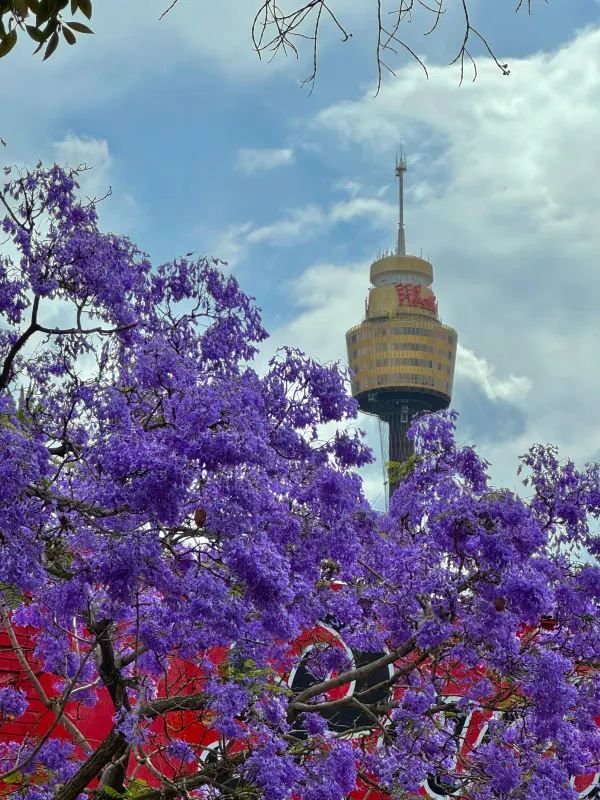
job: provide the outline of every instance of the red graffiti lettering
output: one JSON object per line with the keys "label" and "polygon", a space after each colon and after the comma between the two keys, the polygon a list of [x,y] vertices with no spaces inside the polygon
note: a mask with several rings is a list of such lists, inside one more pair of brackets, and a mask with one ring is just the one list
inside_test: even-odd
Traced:
{"label": "red graffiti lettering", "polygon": [[438,310],[437,303],[435,296],[423,297],[421,293],[422,287],[417,284],[396,284],[395,286],[399,305],[406,305],[423,308],[437,315]]}

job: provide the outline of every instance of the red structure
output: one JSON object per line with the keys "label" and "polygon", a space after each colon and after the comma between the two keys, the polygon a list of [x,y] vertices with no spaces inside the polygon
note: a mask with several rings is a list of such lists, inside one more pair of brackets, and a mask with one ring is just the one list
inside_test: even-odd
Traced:
{"label": "red structure", "polygon": [[[46,735],[74,742],[80,755],[85,755],[66,724],[56,722],[55,712],[43,702],[36,680],[49,701],[60,695],[57,677],[42,671],[34,656],[35,631],[21,628],[16,630],[21,657],[28,663],[26,671],[6,632],[0,632],[0,687],[9,685],[26,693],[30,705],[24,715],[14,720],[0,720],[0,742],[23,741],[26,737],[37,739]],[[150,725],[143,749],[147,756],[147,765],[139,764],[134,775],[150,785],[158,785],[157,772],[169,777],[194,771],[194,765],[174,764],[167,754],[167,746],[173,737],[204,748],[202,759],[210,758],[210,750],[219,743],[218,734],[202,722],[197,711],[182,711],[168,714],[168,724],[160,717]],[[306,632],[291,646],[296,666],[283,679],[292,688],[300,690],[314,681],[306,667],[311,654],[321,643],[337,647],[355,664],[379,657],[382,653],[354,654],[337,631],[325,624]],[[92,748],[97,747],[113,727],[112,704],[107,691],[100,687],[96,706],[89,708],[75,699],[67,703],[63,715],[77,727]],[[204,679],[200,668],[187,661],[172,658],[166,675],[159,687],[160,696],[191,694],[201,690]],[[469,754],[482,740],[493,712],[476,711],[457,720],[460,745],[453,771],[458,774],[467,767]],[[332,690],[326,697],[329,701],[361,692],[369,692],[369,686],[377,686],[394,670],[391,666],[384,668],[385,674],[377,672],[371,674],[364,685],[352,682]],[[328,719],[330,729],[352,736],[352,728],[361,728],[360,711],[349,704]],[[446,683],[444,697],[450,702],[460,697],[474,677],[473,673],[455,667]],[[599,773],[573,778],[573,784],[581,800],[600,800]],[[449,800],[457,795],[453,786],[432,776],[421,788],[420,794],[433,800]],[[389,800],[389,795],[362,784],[352,794],[353,800]],[[361,746],[378,747],[379,733],[354,736]],[[226,659],[226,650],[222,649],[209,654],[215,666]],[[232,744],[231,753],[245,748],[242,741]],[[394,699],[402,697],[402,689],[396,689]],[[368,698],[370,703],[378,700],[376,696]]]}

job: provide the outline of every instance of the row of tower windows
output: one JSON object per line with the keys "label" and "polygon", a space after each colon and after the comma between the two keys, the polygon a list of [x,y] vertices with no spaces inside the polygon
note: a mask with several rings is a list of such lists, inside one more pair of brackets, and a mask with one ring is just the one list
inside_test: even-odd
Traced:
{"label": "row of tower windows", "polygon": [[384,342],[375,344],[375,351],[397,350],[418,351],[432,353],[436,352],[436,348],[432,345],[415,342],[411,342],[407,343],[403,342]]}
{"label": "row of tower windows", "polygon": [[374,344],[361,348],[355,348],[352,352],[353,359],[357,359],[359,355],[368,356],[371,350],[377,353],[387,352],[391,350],[396,351],[414,351],[425,352],[435,354],[445,358],[447,352],[447,356],[451,361],[452,357],[452,351],[443,351],[438,347],[431,345],[413,342],[375,342]]}
{"label": "row of tower windows", "polygon": [[427,328],[407,326],[397,326],[390,328],[382,328],[372,332],[372,330],[365,330],[352,334],[350,339],[353,344],[358,340],[370,338],[374,335],[378,337],[389,335],[412,335],[438,338],[446,340],[450,343],[454,343],[455,339],[454,335],[446,331],[435,328]]}
{"label": "row of tower windows", "polygon": [[[401,386],[414,385],[414,384],[437,389],[439,391],[441,387],[439,382],[428,376],[415,374],[399,374],[395,376],[377,376],[376,381],[377,387]],[[355,391],[358,392],[374,388],[374,380],[360,381],[356,379],[355,384]],[[441,385],[444,386],[444,390],[448,393],[450,392],[450,385],[448,381]]]}
{"label": "row of tower windows", "polygon": [[[436,365],[438,370],[442,369],[442,364],[431,360],[416,358],[385,358],[383,359],[376,359],[375,363],[376,367],[383,368],[393,366],[418,366],[427,367],[431,369]],[[444,366],[444,371],[450,374],[451,370],[449,366]]]}
{"label": "row of tower windows", "polygon": [[390,272],[378,275],[374,279],[374,285],[378,286],[402,284],[418,284],[426,287],[430,285],[432,281],[431,277],[421,272],[407,272],[403,270],[401,271]]}
{"label": "row of tower windows", "polygon": [[[389,350],[418,351],[432,353],[436,351],[436,348],[432,345],[413,342],[384,342],[376,342],[371,346],[375,352],[384,352]],[[357,349],[353,352],[357,355],[359,351]]]}

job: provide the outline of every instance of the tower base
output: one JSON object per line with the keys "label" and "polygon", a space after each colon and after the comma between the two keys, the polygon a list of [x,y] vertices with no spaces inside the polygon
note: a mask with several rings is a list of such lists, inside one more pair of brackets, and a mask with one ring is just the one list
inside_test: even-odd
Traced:
{"label": "tower base", "polygon": [[[384,389],[374,392],[366,392],[356,396],[360,409],[365,412],[376,415],[389,426],[389,444],[388,461],[395,465],[405,463],[414,453],[413,443],[407,436],[407,432],[415,419],[424,413],[433,412],[448,408],[451,397],[434,391],[404,389]],[[387,471],[389,476],[389,492],[390,498],[398,483],[398,469],[392,469]]]}

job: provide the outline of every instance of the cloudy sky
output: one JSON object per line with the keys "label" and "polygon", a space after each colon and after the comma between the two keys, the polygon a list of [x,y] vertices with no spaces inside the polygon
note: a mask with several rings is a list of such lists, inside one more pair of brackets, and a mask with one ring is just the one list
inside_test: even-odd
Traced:
{"label": "cloudy sky", "polygon": [[[408,154],[407,249],[432,259],[442,319],[458,329],[460,345],[454,394],[461,440],[475,443],[491,464],[495,481],[516,488],[517,457],[534,441],[553,442],[580,463],[599,458],[600,242],[600,4],[595,0],[532,0],[532,14],[514,12],[515,0],[471,0],[472,17],[512,72],[507,78],[483,55],[477,58],[479,78],[459,85],[459,70],[447,65],[456,53],[462,33],[458,2],[448,0],[449,11],[436,33],[423,38],[427,20],[417,18],[404,29],[407,43],[426,60],[430,78],[402,52],[388,61],[397,74],[387,74],[376,97],[374,0],[335,0],[334,6],[353,35],[344,45],[332,25],[322,30],[319,73],[311,92],[300,84],[310,69],[308,50],[296,58],[259,61],[251,49],[250,24],[260,0],[183,0],[160,22],[167,0],[97,0],[93,37],[83,37],[74,49],[63,44],[49,62],[42,63],[25,40],[0,65],[0,134],[8,144],[1,152],[6,163],[50,160],[90,166],[85,190],[102,196],[110,184],[114,193],[101,207],[104,227],[129,235],[158,262],[192,250],[226,258],[247,291],[256,296],[272,335],[270,347],[292,344],[323,360],[344,359],[344,331],[360,320],[368,284],[368,266],[379,250],[394,245],[395,212],[394,155],[402,144]],[[373,467],[365,477],[371,500],[381,502],[381,470]],[[366,418],[361,420],[378,452],[377,432]]]}

